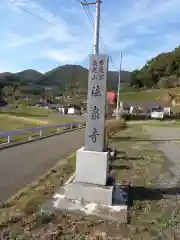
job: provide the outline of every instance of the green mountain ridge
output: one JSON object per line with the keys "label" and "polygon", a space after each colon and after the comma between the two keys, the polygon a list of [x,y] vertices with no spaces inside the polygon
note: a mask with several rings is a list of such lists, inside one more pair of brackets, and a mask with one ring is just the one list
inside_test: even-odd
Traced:
{"label": "green mountain ridge", "polygon": [[27,69],[27,70],[22,71],[15,74],[21,79],[21,81],[31,82],[35,82],[39,79],[43,77],[43,74],[35,70],[31,69]]}
{"label": "green mountain ridge", "polygon": [[[14,74],[10,73],[1,73],[0,76],[0,81],[3,82],[11,81],[11,79],[13,79],[17,81],[20,85],[25,86],[31,85],[35,86],[46,87],[57,87],[63,91],[68,85],[75,85],[81,90],[79,91],[85,92],[87,91],[88,81],[88,69],[85,68],[79,65],[70,65],[66,65],[57,67],[45,73],[44,74],[32,69],[28,69]],[[108,89],[115,90],[117,89],[118,81],[118,72],[114,71],[110,71],[108,72],[108,76],[107,83]],[[126,71],[122,71],[121,78],[122,85],[123,84],[127,85],[130,81],[131,75],[131,73]]]}
{"label": "green mountain ridge", "polygon": [[[25,94],[24,88],[28,92],[36,91],[36,93],[43,92],[45,88],[50,88],[55,89],[56,93],[73,92],[77,95],[81,93],[86,93],[88,84],[88,69],[83,67],[79,65],[66,65],[57,67],[45,73],[44,74],[32,69],[28,69],[14,74],[7,72],[0,74],[0,86],[1,88],[5,85],[12,83],[18,84]],[[131,86],[134,88],[144,89],[157,88],[171,88],[180,86],[180,46],[169,52],[161,53],[150,60],[140,69],[132,72],[124,71],[121,72],[121,89],[125,88],[128,90],[127,86]],[[118,81],[118,71],[108,71],[107,78],[107,89],[117,91]]]}

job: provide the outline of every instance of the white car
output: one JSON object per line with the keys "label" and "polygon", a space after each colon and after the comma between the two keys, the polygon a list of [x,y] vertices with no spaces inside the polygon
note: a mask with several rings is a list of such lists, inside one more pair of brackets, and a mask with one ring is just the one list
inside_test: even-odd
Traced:
{"label": "white car", "polygon": [[151,114],[150,113],[151,118],[158,119],[163,119],[164,117],[164,111],[160,108],[154,108],[156,109],[152,109]]}

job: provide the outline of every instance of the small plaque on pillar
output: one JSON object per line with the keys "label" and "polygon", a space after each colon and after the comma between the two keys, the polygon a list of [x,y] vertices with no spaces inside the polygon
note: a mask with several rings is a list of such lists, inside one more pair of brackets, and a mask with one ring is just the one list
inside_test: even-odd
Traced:
{"label": "small plaque on pillar", "polygon": [[85,140],[85,150],[89,151],[93,151],[102,152],[104,149],[104,143],[105,133],[104,129],[105,123],[106,101],[106,91],[107,93],[106,86],[107,81],[108,61],[108,56],[106,55],[96,55],[92,54],[90,58],[89,76],[88,81],[88,102],[87,109],[88,111],[87,124]]}

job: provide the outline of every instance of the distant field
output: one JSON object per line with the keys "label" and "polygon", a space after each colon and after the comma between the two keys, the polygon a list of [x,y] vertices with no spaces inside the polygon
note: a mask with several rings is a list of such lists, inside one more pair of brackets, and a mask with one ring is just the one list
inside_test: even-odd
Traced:
{"label": "distant field", "polygon": [[[36,127],[44,125],[52,125],[64,123],[73,122],[73,119],[67,116],[59,116],[56,114],[48,110],[44,109],[32,109],[28,108],[27,113],[25,109],[21,110],[17,109],[14,109],[1,111],[0,118],[0,132],[10,131],[12,130],[23,129],[31,127]],[[39,134],[39,132],[35,133],[28,133],[21,135],[11,137],[11,141],[15,142],[18,141],[28,139],[28,137],[37,137]],[[58,130],[56,129],[49,129],[51,130],[47,130],[43,131],[43,134],[47,134],[54,133]],[[7,142],[7,138],[0,138],[0,143]],[[29,116],[31,117],[27,117],[27,115]]]}
{"label": "distant field", "polygon": [[0,110],[0,131],[14,130],[17,129],[36,126],[44,125],[48,125],[59,124],[73,121],[72,117],[66,116],[58,116],[54,111],[46,109],[30,108],[5,108]]}
{"label": "distant field", "polygon": [[29,127],[34,127],[38,126],[49,125],[65,123],[73,121],[71,118],[67,117],[53,117],[48,119],[48,118],[37,119],[33,118],[18,117],[6,115],[0,115],[0,132],[3,131],[13,130],[17,129],[21,129]]}
{"label": "distant field", "polygon": [[20,106],[21,107],[9,107],[1,108],[0,113],[12,115],[16,116],[31,117],[48,117],[49,115],[54,113],[54,111],[50,109],[45,109],[41,108]]}
{"label": "distant field", "polygon": [[124,92],[120,93],[121,100],[136,100],[140,101],[141,100],[157,100],[163,98],[163,97],[167,92],[172,93],[176,93],[180,94],[180,88],[170,88],[168,89],[152,89],[144,91]]}
{"label": "distant field", "polygon": [[20,118],[21,119],[17,118],[17,119],[13,117],[6,115],[0,115],[0,132],[5,131],[25,128],[30,127],[39,126],[40,124],[41,123],[37,124],[39,123],[35,121],[27,121]]}

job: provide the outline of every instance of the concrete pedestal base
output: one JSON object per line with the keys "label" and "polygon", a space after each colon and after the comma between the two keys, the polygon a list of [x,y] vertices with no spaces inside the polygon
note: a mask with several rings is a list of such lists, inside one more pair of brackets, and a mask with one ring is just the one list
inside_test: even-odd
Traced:
{"label": "concrete pedestal base", "polygon": [[109,168],[109,162],[108,160],[109,156],[108,152],[104,152],[88,151],[84,150],[84,146],[76,152],[76,174],[75,181],[78,182],[94,184],[101,185],[105,186],[106,185]]}
{"label": "concrete pedestal base", "polygon": [[113,193],[114,187],[112,186],[102,186],[90,184],[75,182],[71,183],[70,183],[65,186],[65,198],[69,199],[82,201],[87,202],[92,202],[97,203],[101,205],[107,205],[111,206],[112,204]]}
{"label": "concrete pedestal base", "polygon": [[[123,192],[117,191],[115,177],[113,174],[109,174],[109,152],[104,152],[86,151],[83,147],[77,151],[76,156],[76,165],[75,180],[72,182],[68,181],[63,188],[63,192],[59,194],[57,200],[53,204],[55,208],[61,211],[73,212],[75,214],[96,216],[100,218],[125,223],[127,220],[127,213],[126,194]],[[108,182],[110,186],[106,186]],[[119,205],[114,205],[115,202]]]}
{"label": "concrete pedestal base", "polygon": [[[53,211],[54,215],[59,213],[64,212],[75,215],[84,216],[95,217],[101,219],[118,222],[119,223],[127,223],[127,199],[122,196],[125,195],[125,191],[121,192],[120,193],[121,189],[117,188],[113,192],[113,196],[111,195],[112,191],[112,187],[109,187],[109,190],[103,192],[101,187],[95,190],[92,189],[92,185],[89,189],[89,192],[90,193],[86,192],[89,188],[84,188],[84,193],[88,195],[88,200],[92,200],[92,202],[88,201],[84,201],[76,199],[68,199],[67,196],[72,197],[72,193],[74,193],[74,197],[76,195],[71,188],[78,189],[81,184],[77,187],[77,183],[69,183],[60,189],[59,193],[54,196],[53,205],[51,199],[51,204],[47,203],[42,207],[43,211]],[[98,197],[102,203],[94,203],[93,200],[97,200]],[[94,197],[87,194],[91,193],[97,194]],[[108,205],[106,204],[112,203],[112,199],[114,199],[113,204]],[[79,198],[79,194],[84,195],[85,194],[77,193]],[[105,206],[100,204],[105,203]],[[102,199],[103,196],[106,199]],[[106,200],[109,199],[109,203],[108,200]]]}

